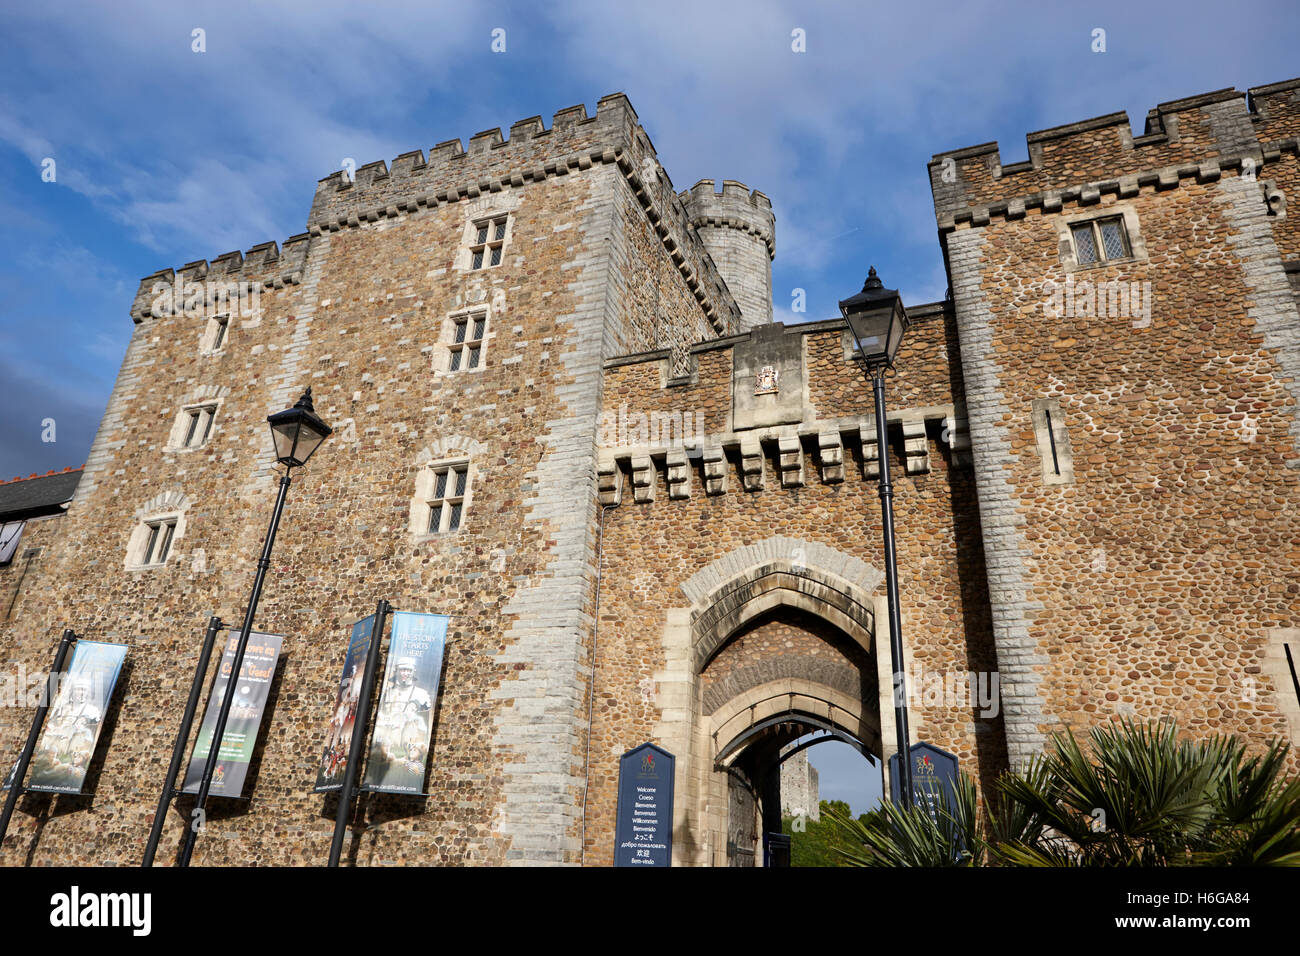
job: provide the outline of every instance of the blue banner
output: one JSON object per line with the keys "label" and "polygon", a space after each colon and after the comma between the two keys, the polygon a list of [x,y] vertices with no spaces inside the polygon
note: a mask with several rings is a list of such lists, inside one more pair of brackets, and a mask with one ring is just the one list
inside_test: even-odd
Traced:
{"label": "blue banner", "polygon": [[449,620],[447,615],[397,611],[393,613],[393,623],[382,689],[376,717],[363,788],[378,792],[420,794],[425,777]]}

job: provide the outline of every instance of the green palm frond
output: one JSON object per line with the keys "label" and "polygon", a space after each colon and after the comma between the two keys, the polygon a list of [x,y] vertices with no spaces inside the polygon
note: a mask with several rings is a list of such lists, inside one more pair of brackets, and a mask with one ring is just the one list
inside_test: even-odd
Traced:
{"label": "green palm frond", "polygon": [[889,802],[857,821],[840,814],[835,821],[856,848],[845,853],[846,862],[870,866],[951,866],[956,865],[1067,866],[1300,865],[1300,779],[1285,780],[1288,746],[1276,742],[1263,753],[1248,756],[1244,742],[1222,734],[1202,740],[1180,740],[1173,722],[1140,723],[1124,720],[1092,728],[1083,747],[1071,732],[1054,734],[1050,749],[1017,772],[1003,774],[987,797],[987,816],[979,818],[974,782],[963,772],[954,796],[942,804],[936,819],[920,807],[904,808]]}

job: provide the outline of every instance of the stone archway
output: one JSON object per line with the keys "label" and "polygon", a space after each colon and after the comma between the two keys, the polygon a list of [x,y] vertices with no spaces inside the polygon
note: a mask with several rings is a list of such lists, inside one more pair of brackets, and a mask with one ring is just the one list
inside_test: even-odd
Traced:
{"label": "stone archway", "polygon": [[[679,757],[675,807],[674,865],[728,865],[728,843],[736,843],[728,828],[735,811],[737,782],[746,769],[779,764],[778,751],[798,728],[824,726],[838,731],[887,761],[894,731],[888,653],[876,653],[889,642],[883,596],[875,593],[884,575],[866,562],[817,542],[775,536],[729,553],[692,576],[680,589],[690,605],[668,610],[664,635],[667,669],[657,676],[657,694],[663,717],[656,727],[657,738]],[[772,651],[779,636],[782,653]]]}

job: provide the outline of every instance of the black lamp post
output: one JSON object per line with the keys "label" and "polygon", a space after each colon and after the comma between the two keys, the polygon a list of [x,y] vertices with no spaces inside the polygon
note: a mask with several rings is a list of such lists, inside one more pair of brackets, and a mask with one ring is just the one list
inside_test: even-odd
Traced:
{"label": "black lamp post", "polygon": [[898,292],[884,288],[872,266],[861,293],[839,303],[842,314],[848,322],[857,350],[857,359],[873,383],[879,468],[879,495],[881,500],[895,713],[900,772],[899,791],[908,806],[912,801],[912,776],[910,763],[908,719],[901,633],[901,617],[898,588],[893,513],[893,493],[890,477],[884,392],[884,375],[892,367],[902,339],[910,324]]}
{"label": "black lamp post", "polygon": [[[314,413],[310,386],[292,408],[270,415],[267,420],[271,428],[277,460],[287,468],[280,480],[277,499],[261,557],[258,562],[254,583],[232,663],[228,686],[233,686],[238,679],[269,563],[275,538],[291,479],[291,468],[303,466],[314,452],[332,432],[331,428]],[[203,826],[204,810],[229,714],[235,695],[226,692],[221,704],[195,806],[195,818],[187,830],[180,866],[189,865],[198,831]]]}

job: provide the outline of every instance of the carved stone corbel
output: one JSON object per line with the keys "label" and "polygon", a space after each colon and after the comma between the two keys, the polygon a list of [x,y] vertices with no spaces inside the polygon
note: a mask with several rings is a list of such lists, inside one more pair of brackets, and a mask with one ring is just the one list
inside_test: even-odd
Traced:
{"label": "carved stone corbel", "polygon": [[779,463],[782,487],[800,487],[804,485],[804,459],[801,441],[796,435],[778,438]]}

